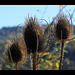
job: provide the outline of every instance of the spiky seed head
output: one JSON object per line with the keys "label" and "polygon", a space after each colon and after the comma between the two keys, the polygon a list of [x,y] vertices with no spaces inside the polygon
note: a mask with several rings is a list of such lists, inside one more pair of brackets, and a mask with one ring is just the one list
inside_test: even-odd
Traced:
{"label": "spiky seed head", "polygon": [[26,59],[26,48],[24,44],[23,46],[23,43],[19,40],[15,40],[15,41],[11,43],[11,44],[8,48],[7,50],[8,58],[11,63],[24,63]]}
{"label": "spiky seed head", "polygon": [[70,38],[70,24],[67,18],[66,20],[66,17],[60,16],[58,19],[57,23],[55,27],[55,38],[58,40],[62,40],[60,39],[65,40]]}
{"label": "spiky seed head", "polygon": [[[42,28],[40,27],[38,23],[37,18],[33,17],[35,18],[31,17],[29,18],[27,18],[25,24],[23,28],[23,33],[24,39],[26,43],[27,48],[27,52],[28,54],[36,52],[36,50],[38,51],[41,51],[42,47],[42,44],[43,32]],[[37,44],[38,46],[38,50],[37,50]]]}

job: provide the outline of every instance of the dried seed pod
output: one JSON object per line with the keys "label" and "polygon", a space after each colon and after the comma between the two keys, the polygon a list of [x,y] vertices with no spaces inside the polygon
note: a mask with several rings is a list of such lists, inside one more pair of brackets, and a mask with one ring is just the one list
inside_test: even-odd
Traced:
{"label": "dried seed pod", "polygon": [[71,24],[70,26],[69,20],[68,20],[66,15],[64,16],[63,14],[59,14],[56,20],[57,23],[55,25],[57,26],[54,27],[55,33],[55,40],[57,41],[61,41],[61,53],[59,66],[59,70],[63,69],[62,68],[62,63],[64,55],[63,56],[64,52],[64,47],[65,41],[70,40],[70,38],[72,34],[72,19],[70,15],[69,13],[69,15],[71,20]]}
{"label": "dried seed pod", "polygon": [[[19,39],[14,41],[10,44],[9,45],[7,51],[9,61],[12,63],[24,63],[26,59],[26,54],[27,56],[26,51],[26,47],[24,43],[23,45],[23,41],[22,43]],[[21,39],[22,39],[22,38],[21,37]]]}
{"label": "dried seed pod", "polygon": [[[24,39],[26,43],[27,48],[27,52],[28,54],[33,53],[37,52],[36,51],[36,49],[38,53],[39,52],[42,50],[43,46],[43,42],[42,37],[43,39],[43,32],[44,34],[43,30],[39,25],[36,18],[35,17],[33,18],[31,17],[27,19],[26,20],[25,24],[23,28],[23,33]],[[37,49],[38,47],[38,51]]]}
{"label": "dried seed pod", "polygon": [[[62,40],[66,40],[70,38],[70,24],[68,20],[66,19],[67,18],[60,15],[60,17],[58,19],[57,23],[55,27],[55,37],[57,40],[61,40],[61,37],[62,39]],[[61,36],[62,34],[62,37]]]}

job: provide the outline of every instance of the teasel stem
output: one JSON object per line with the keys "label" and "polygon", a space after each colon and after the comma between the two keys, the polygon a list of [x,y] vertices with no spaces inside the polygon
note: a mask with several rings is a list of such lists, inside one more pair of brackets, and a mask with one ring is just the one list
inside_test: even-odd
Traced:
{"label": "teasel stem", "polygon": [[61,44],[61,55],[60,59],[59,70],[63,69],[62,68],[62,64],[64,55],[64,39]]}
{"label": "teasel stem", "polygon": [[35,31],[36,32],[37,40],[37,45],[36,52],[34,53],[32,53],[32,57],[33,61],[32,60],[33,64],[33,70],[37,70],[37,55],[38,45],[38,41],[39,43],[37,32]]}
{"label": "teasel stem", "polygon": [[15,69],[18,70],[18,63],[15,63]]}
{"label": "teasel stem", "polygon": [[62,30],[61,33],[61,41],[62,39],[61,44],[61,53],[59,66],[59,70],[63,69],[62,68],[62,63],[63,65],[62,61],[63,63],[64,51],[64,43],[65,43],[63,39],[62,38]]}
{"label": "teasel stem", "polygon": [[36,53],[33,53],[32,56],[33,60],[32,58],[33,62],[32,60],[33,64],[33,70],[37,70],[37,58]]}
{"label": "teasel stem", "polygon": [[[61,38],[62,42],[61,47],[61,55],[60,59],[59,70],[63,69],[62,68],[62,63],[64,55],[64,46],[65,42],[66,41],[62,40],[62,30],[61,32]],[[71,36],[73,32],[72,33],[73,29],[72,20],[72,17],[68,11],[66,10],[68,13],[70,17],[71,21],[71,27],[70,31],[71,35],[70,33]],[[74,39],[73,37],[72,39],[68,39],[69,41]]]}

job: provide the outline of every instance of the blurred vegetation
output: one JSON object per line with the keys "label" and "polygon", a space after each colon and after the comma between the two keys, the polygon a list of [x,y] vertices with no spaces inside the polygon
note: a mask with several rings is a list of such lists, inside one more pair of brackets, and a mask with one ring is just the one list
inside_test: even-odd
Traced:
{"label": "blurred vegetation", "polygon": [[[40,70],[58,70],[59,69],[59,65],[60,53],[60,42],[55,42],[50,40],[50,41],[45,51],[46,52],[44,52],[40,54],[38,54],[39,60],[37,69]],[[13,36],[16,29],[16,27],[2,27],[4,28],[0,29],[0,70],[15,70],[15,64],[10,64],[6,58],[7,58],[7,55],[5,54],[7,45],[7,40],[10,39],[10,35],[12,37]],[[69,42],[68,40],[65,44],[64,53],[64,55],[63,68],[61,69],[66,70],[75,70],[75,47],[74,43],[75,45],[75,40]],[[32,56],[31,55],[27,55],[27,59],[26,64],[25,62],[22,66],[22,64],[18,64],[18,68],[21,70],[31,70],[31,60]],[[45,38],[46,40],[45,44],[47,44],[48,39],[49,41],[48,36],[49,36],[47,32]],[[21,31],[22,33],[21,28],[23,27],[19,27],[18,30],[18,35],[21,35]],[[75,37],[75,30],[75,26],[73,26],[73,33],[74,35],[71,37]],[[63,8],[63,6],[61,5],[59,6]],[[48,25],[44,26],[44,28],[48,27],[46,26]],[[45,10],[46,12],[46,9]],[[72,14],[73,16],[73,13]]]}
{"label": "blurred vegetation", "polygon": [[[60,51],[60,43],[58,42],[53,42],[53,41],[49,43],[51,43],[47,48],[47,50],[50,50],[43,53],[44,54],[39,54],[39,58],[40,60],[38,64],[38,70],[58,70],[59,66]],[[10,39],[10,36],[14,34],[16,27],[7,28],[5,27],[1,29],[0,30],[0,69],[5,70],[15,70],[15,65],[13,64],[8,63],[8,61],[4,60],[3,57],[5,58],[6,57],[8,56],[2,56],[2,54],[5,50],[6,51],[7,38],[8,39]],[[75,60],[75,44],[74,46],[75,42],[75,41],[70,41],[72,42],[66,42],[64,52],[65,52],[64,56],[63,67],[62,69],[67,70],[75,70],[75,62],[74,64]],[[20,69],[23,70],[21,69],[26,70],[31,70],[31,65],[30,67],[31,63],[30,65],[31,62],[29,54],[27,57],[27,62],[24,64],[23,65],[19,64],[18,63],[19,69]],[[75,26],[73,26],[73,31],[74,35],[71,37],[74,37],[75,35]],[[18,30],[19,34],[17,35],[20,35],[21,29],[22,28],[21,26]],[[48,37],[47,35],[46,38]],[[51,47],[52,45],[52,49]]]}

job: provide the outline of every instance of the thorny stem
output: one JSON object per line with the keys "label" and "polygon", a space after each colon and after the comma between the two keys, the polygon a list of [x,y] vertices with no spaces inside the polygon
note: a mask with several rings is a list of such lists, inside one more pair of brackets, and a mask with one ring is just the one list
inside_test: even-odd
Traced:
{"label": "thorny stem", "polygon": [[62,38],[62,29],[61,31],[61,41],[62,39],[61,44],[61,53],[59,66],[59,70],[63,69],[62,68],[62,65],[64,52],[64,43],[65,43],[63,39]]}
{"label": "thorny stem", "polygon": [[15,69],[18,70],[18,63],[15,63]]}
{"label": "thorny stem", "polygon": [[36,33],[37,39],[37,43],[36,47],[37,45],[36,52],[34,53],[32,53],[32,58],[33,66],[33,70],[37,70],[37,56],[38,44],[39,40],[38,39],[38,35],[36,31],[35,30]]}
{"label": "thorny stem", "polygon": [[36,53],[34,53],[32,54],[32,58],[33,62],[32,60],[33,64],[33,70],[37,70],[37,58]]}
{"label": "thorny stem", "polygon": [[59,66],[59,70],[61,70],[62,69],[62,65],[64,53],[64,39],[61,44],[61,53]]}

